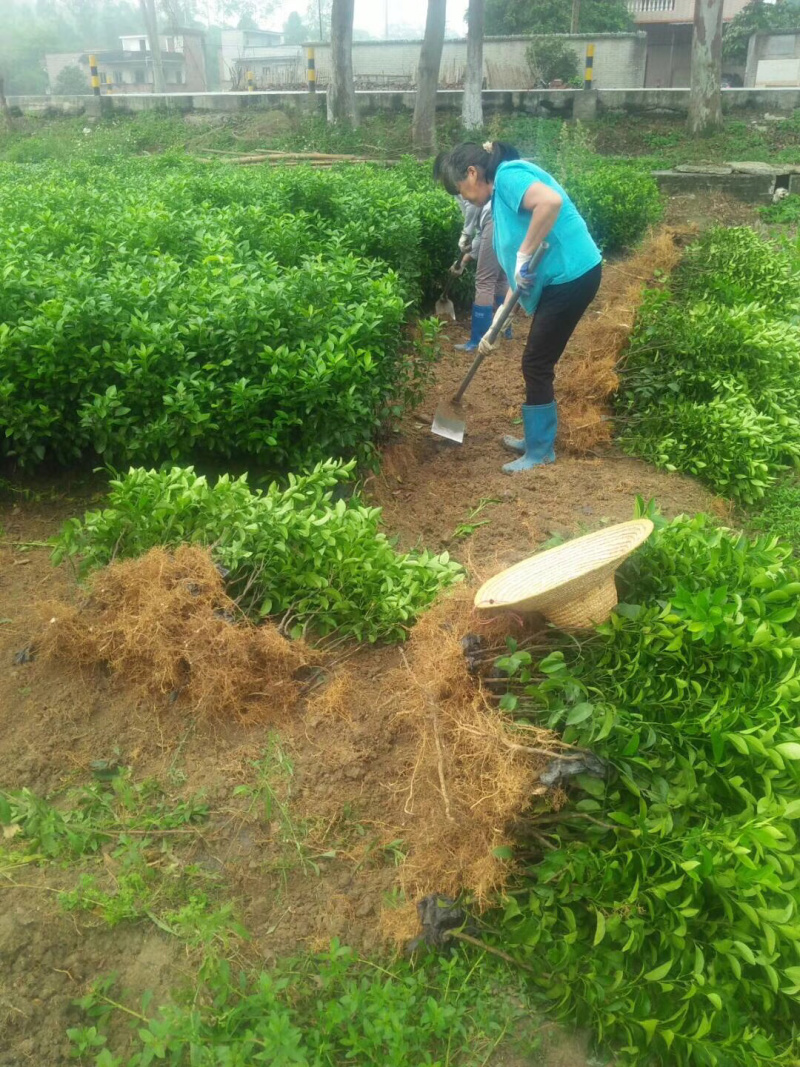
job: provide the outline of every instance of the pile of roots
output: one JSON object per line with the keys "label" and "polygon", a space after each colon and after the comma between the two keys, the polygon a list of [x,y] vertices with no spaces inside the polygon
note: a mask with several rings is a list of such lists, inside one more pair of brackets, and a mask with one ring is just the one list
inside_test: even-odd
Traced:
{"label": "pile of roots", "polygon": [[296,704],[302,687],[296,676],[313,659],[304,643],[285,639],[272,625],[254,626],[225,593],[223,581],[207,550],[183,545],[173,552],[157,548],[136,559],[115,563],[95,573],[89,582],[87,599],[77,607],[50,606],[51,620],[39,645],[40,653],[75,671],[107,668],[116,680],[133,688],[142,697],[162,705],[174,704],[197,715],[250,722],[275,720]]}
{"label": "pile of roots", "polygon": [[[449,594],[416,624],[405,647],[399,651],[399,663],[381,677],[380,684],[360,691],[357,676],[344,672],[311,701],[311,713],[348,717],[348,707],[368,707],[372,710],[350,729],[363,761],[371,768],[369,781],[360,787],[370,799],[369,814],[382,825],[386,840],[402,840],[405,859],[398,869],[398,880],[408,903],[404,908],[383,908],[381,926],[386,935],[400,942],[412,936],[418,924],[413,904],[431,892],[454,897],[465,891],[479,906],[488,902],[492,893],[506,883],[513,868],[511,856],[515,827],[530,809],[549,811],[562,806],[564,793],[543,788],[538,777],[551,760],[569,749],[555,733],[518,722],[498,708],[495,679],[483,676],[503,652],[509,632],[526,645],[545,651],[545,636],[508,615],[488,622],[474,613],[472,591],[461,588]],[[337,806],[358,802],[358,794],[348,795],[345,780],[334,799]],[[325,745],[329,771],[337,779],[336,744]],[[343,742],[349,726],[340,718],[338,730]],[[342,763],[353,756],[344,743]]]}
{"label": "pile of roots", "polygon": [[652,286],[661,276],[668,276],[680,259],[687,231],[666,227],[649,237],[636,255],[622,264],[605,263],[602,288],[597,300],[579,326],[564,356],[558,365],[556,393],[559,401],[560,441],[572,451],[583,454],[612,441],[613,424],[609,417],[609,400],[618,388],[617,363],[626,346],[646,286]]}

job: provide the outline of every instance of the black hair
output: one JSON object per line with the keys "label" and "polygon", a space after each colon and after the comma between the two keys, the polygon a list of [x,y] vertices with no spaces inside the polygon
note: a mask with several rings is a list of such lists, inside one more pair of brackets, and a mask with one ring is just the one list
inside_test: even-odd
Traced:
{"label": "black hair", "polygon": [[441,150],[434,159],[433,168],[433,179],[434,183],[441,184],[450,195],[457,196],[458,190],[450,174],[448,166],[448,158],[450,154],[448,150]]}
{"label": "black hair", "polygon": [[521,153],[513,146],[504,142],[492,141],[490,151],[479,143],[464,142],[452,149],[440,166],[454,184],[466,178],[469,167],[475,167],[482,175],[486,181],[494,181],[497,170],[503,162],[519,159]]}

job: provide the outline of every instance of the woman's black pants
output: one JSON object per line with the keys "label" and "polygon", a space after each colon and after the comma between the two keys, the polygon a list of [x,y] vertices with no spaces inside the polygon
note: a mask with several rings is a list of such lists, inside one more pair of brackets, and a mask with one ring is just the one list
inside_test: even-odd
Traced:
{"label": "woman's black pants", "polygon": [[601,279],[601,265],[599,264],[580,277],[570,282],[545,287],[533,319],[522,357],[522,369],[526,387],[526,405],[549,405],[554,399],[554,381],[555,367],[579,321],[597,293]]}

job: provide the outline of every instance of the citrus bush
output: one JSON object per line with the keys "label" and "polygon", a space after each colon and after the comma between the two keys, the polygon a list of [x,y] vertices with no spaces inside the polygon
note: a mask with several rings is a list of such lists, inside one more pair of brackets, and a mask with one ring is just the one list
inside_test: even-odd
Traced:
{"label": "citrus bush", "polygon": [[618,407],[624,448],[662,467],[694,474],[719,492],[748,504],[759,500],[787,467],[800,463],[800,289],[800,262],[788,247],[775,247],[748,228],[709,230],[688,252],[665,290],[646,294],[622,365]]}
{"label": "citrus bush", "polygon": [[800,680],[795,676],[800,637],[800,573],[789,548],[769,536],[750,541],[702,516],[665,523],[656,516],[657,532],[620,571],[623,603],[587,642],[574,642],[535,664],[526,652],[514,650],[499,664],[512,679],[513,704],[528,720],[563,732],[563,739],[606,760],[606,778],[578,777],[567,807],[539,824],[550,847],[533,858],[502,913],[505,940],[542,976],[535,980],[558,1013],[593,1029],[597,1040],[614,1046],[620,1065],[759,1067],[797,1062],[795,1024],[800,996],[800,876],[797,825],[800,814]]}
{"label": "citrus bush", "polygon": [[301,476],[290,475],[286,486],[273,483],[264,491],[250,489],[246,475],[236,479],[224,474],[212,485],[190,467],[159,471],[136,468],[112,482],[106,508],[67,522],[55,544],[54,562],[77,556],[84,571],[118,559],[140,556],[155,546],[175,546],[186,543],[210,547],[215,560],[224,568],[229,594],[256,618],[290,613],[298,633],[310,630],[322,636],[334,631],[367,641],[401,639],[419,611],[428,606],[442,588],[461,579],[463,569],[446,554],[397,553],[380,529],[381,509],[364,505],[356,498],[334,500],[334,490],[353,478],[355,465],[327,460]]}
{"label": "citrus bush", "polygon": [[0,168],[1,287],[0,292],[0,453],[29,466],[49,458],[65,464],[96,453],[112,463],[173,461],[194,454],[254,457],[272,466],[295,466],[331,456],[369,456],[371,442],[383,421],[417,398],[436,353],[436,324],[423,321],[414,339],[404,328],[409,312],[444,276],[460,232],[460,214],[452,199],[436,189],[420,192],[411,165],[394,173],[365,166],[325,174],[306,168],[242,169],[165,159],[129,162],[100,171],[86,167]]}

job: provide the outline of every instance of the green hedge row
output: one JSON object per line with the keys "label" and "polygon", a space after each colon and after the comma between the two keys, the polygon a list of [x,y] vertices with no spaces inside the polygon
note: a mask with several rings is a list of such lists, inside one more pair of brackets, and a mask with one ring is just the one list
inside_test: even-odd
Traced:
{"label": "green hedge row", "polygon": [[500,917],[506,949],[530,965],[536,984],[558,1015],[592,1029],[597,1042],[611,1047],[619,1067],[771,1067],[798,1063],[797,1016],[800,999],[800,729],[797,716],[800,573],[789,548],[770,536],[751,541],[703,516],[679,518],[668,524],[650,511],[658,529],[620,571],[622,604],[588,641],[563,641],[563,649],[536,663],[526,651],[513,649],[499,664],[513,680],[506,702],[528,721],[558,730],[566,741],[603,759],[599,775],[581,774],[570,779],[570,801],[559,813],[532,815],[533,852]]}
{"label": "green hedge row", "polygon": [[4,283],[0,295],[0,452],[28,465],[49,458],[65,464],[95,451],[111,462],[152,462],[198,454],[252,457],[272,465],[298,466],[330,456],[366,455],[378,427],[393,410],[415,399],[435,352],[435,327],[425,323],[414,339],[404,329],[410,303],[417,304],[446,271],[461,225],[454,201],[436,189],[421,190],[415,164],[390,172],[368,167],[321,173],[307,168],[238,168],[161,161],[131,161],[107,171],[51,168],[34,183],[24,168],[3,167],[0,176],[0,261]]}
{"label": "green hedge row", "polygon": [[618,408],[624,448],[661,466],[694,474],[719,492],[748,504],[760,499],[786,468],[800,462],[800,259],[789,246],[776,247],[749,228],[709,230],[688,252],[665,290],[646,294],[622,367]]}

